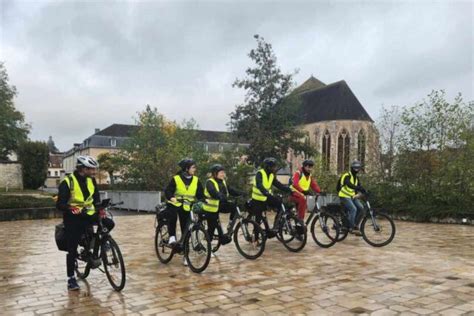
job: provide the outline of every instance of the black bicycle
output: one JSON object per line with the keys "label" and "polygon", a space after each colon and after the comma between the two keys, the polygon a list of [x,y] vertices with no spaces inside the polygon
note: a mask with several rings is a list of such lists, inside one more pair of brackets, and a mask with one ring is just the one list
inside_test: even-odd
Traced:
{"label": "black bicycle", "polygon": [[[75,268],[78,278],[83,279],[87,278],[91,269],[98,269],[106,274],[107,278],[114,290],[120,291],[124,288],[126,280],[126,272],[122,254],[118,245],[109,233],[108,229],[102,224],[102,218],[98,216],[97,228],[94,231],[94,226],[89,228],[81,238],[78,248],[78,255]],[[99,207],[105,209],[107,216],[111,218],[113,217],[109,210],[112,207],[123,204],[123,202],[112,204],[109,199],[104,199]],[[100,268],[103,264],[103,270]]]}
{"label": "black bicycle", "polygon": [[297,217],[295,213],[285,207],[284,203],[282,201],[280,209],[277,213],[274,222],[273,228],[269,227],[266,211],[262,212],[261,222],[257,220],[255,215],[251,213],[251,219],[255,221],[260,225],[263,225],[265,234],[267,238],[272,238],[276,236],[279,241],[291,252],[299,252],[305,247],[307,240],[307,230],[304,222]]}
{"label": "black bicycle", "polygon": [[306,221],[306,226],[310,228],[313,239],[317,245],[324,248],[328,248],[334,246],[338,240],[340,229],[338,219],[327,211],[326,207],[320,207],[319,198],[322,194],[318,194],[316,197],[315,205],[313,209],[309,212],[309,216]]}
{"label": "black bicycle", "polygon": [[[362,214],[357,214],[356,219],[356,223],[359,223],[360,232],[364,240],[370,245],[376,247],[380,247],[385,246],[392,242],[396,233],[396,227],[392,218],[387,214],[383,212],[374,210],[371,206],[369,200],[369,194],[364,194],[360,193],[355,197],[364,201],[367,207]],[[344,240],[347,236],[349,232],[349,217],[347,210],[342,203],[337,205],[335,204],[328,206],[328,207],[336,218],[340,226],[340,233],[337,239],[338,242]]]}
{"label": "black bicycle", "polygon": [[266,236],[263,232],[261,227],[253,220],[249,218],[247,210],[248,210],[248,201],[243,213],[235,200],[235,206],[237,211],[233,218],[229,223],[227,227],[227,232],[224,233],[219,219],[217,231],[215,231],[211,239],[212,247],[212,252],[216,252],[221,246],[221,240],[219,236],[223,235],[230,239],[232,236],[235,244],[238,251],[244,258],[253,260],[256,259],[262,255],[265,249],[266,240]]}
{"label": "black bicycle", "polygon": [[[165,203],[156,206],[156,217],[155,250],[159,261],[166,264],[172,259],[175,253],[183,255],[191,271],[198,273],[203,272],[209,265],[211,253],[211,244],[210,239],[204,226],[202,216],[199,215],[202,211],[202,203],[194,203],[190,204],[191,210],[189,211],[190,217],[186,230],[182,236],[179,243],[173,244],[169,243],[169,217]],[[189,203],[186,200],[181,203]]]}

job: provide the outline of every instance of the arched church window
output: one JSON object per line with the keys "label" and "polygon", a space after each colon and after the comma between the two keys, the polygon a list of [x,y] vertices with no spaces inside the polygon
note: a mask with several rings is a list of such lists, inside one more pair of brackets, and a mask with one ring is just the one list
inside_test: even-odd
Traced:
{"label": "arched church window", "polygon": [[347,170],[348,170],[349,166],[350,146],[350,138],[349,134],[346,129],[343,129],[339,135],[338,140],[337,160],[337,164],[338,168],[337,169],[338,173],[341,173]]}
{"label": "arched church window", "polygon": [[330,134],[328,130],[325,130],[322,140],[322,161],[324,170],[328,171],[330,166],[330,158],[331,138]]}

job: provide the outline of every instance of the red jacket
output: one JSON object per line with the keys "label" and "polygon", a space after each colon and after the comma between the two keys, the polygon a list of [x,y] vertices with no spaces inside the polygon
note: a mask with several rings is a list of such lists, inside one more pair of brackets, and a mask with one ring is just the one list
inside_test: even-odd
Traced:
{"label": "red jacket", "polygon": [[[303,169],[301,169],[294,173],[292,180],[292,184],[299,192],[303,192],[303,190],[299,185],[300,177],[302,176],[308,178],[304,174],[302,170]],[[321,190],[316,181],[309,175],[308,177],[311,177],[311,181],[310,186],[313,191],[320,194]]]}

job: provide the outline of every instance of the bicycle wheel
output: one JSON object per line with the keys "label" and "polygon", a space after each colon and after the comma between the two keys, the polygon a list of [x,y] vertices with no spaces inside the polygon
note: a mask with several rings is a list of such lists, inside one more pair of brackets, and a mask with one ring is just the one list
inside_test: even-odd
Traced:
{"label": "bicycle wheel", "polygon": [[393,220],[387,214],[374,212],[372,218],[369,213],[362,221],[361,226],[361,231],[363,239],[370,245],[376,247],[381,247],[389,244],[394,238],[396,231],[395,225]]}
{"label": "bicycle wheel", "polygon": [[289,251],[294,252],[298,252],[302,250],[306,244],[307,240],[307,230],[305,225],[303,221],[297,218],[296,214],[288,214],[286,218],[282,220],[279,229],[279,234],[281,238],[283,244]]}
{"label": "bicycle wheel", "polygon": [[254,260],[261,256],[265,249],[266,237],[261,228],[255,221],[246,219],[244,219],[236,225],[233,238],[235,244],[238,251],[244,258]]}
{"label": "bicycle wheel", "polygon": [[122,255],[118,245],[111,236],[107,236],[103,241],[101,247],[101,251],[102,259],[106,275],[108,280],[111,285],[116,291],[120,291],[124,288],[126,280],[126,274],[125,267]]}
{"label": "bicycle wheel", "polygon": [[337,242],[339,235],[339,225],[336,218],[328,213],[323,212],[314,217],[311,224],[311,233],[313,239],[317,245],[324,248],[328,248],[332,246]]}
{"label": "bicycle wheel", "polygon": [[206,231],[203,226],[199,225],[193,225],[186,235],[184,241],[184,255],[191,270],[196,273],[200,273],[206,269],[209,263],[211,254],[211,243],[208,235]]}
{"label": "bicycle wheel", "polygon": [[169,262],[172,258],[174,254],[173,247],[169,243],[169,237],[168,225],[165,223],[159,223],[156,229],[155,236],[155,250],[158,258],[160,262],[165,264]]}

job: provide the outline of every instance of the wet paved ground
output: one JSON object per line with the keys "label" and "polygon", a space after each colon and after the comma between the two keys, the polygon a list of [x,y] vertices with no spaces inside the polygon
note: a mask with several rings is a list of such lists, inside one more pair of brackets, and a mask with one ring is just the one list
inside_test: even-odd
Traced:
{"label": "wet paved ground", "polygon": [[107,315],[193,314],[198,313],[231,315],[236,314],[256,315],[303,314],[323,315],[332,314],[413,315],[417,314],[474,315],[474,227],[397,222],[398,231],[394,242],[385,248],[372,248],[361,239],[351,236],[345,241],[329,249],[318,248],[311,238],[302,253],[290,253],[275,239],[270,240],[262,257],[255,261],[246,260],[239,255],[232,243],[220,249],[218,258],[212,259],[209,268],[199,276],[181,265],[181,256],[176,256],[167,266],[158,262],[153,248],[154,228],[154,216],[143,215],[116,217],[117,226],[113,233],[124,254],[127,271],[127,284],[122,293],[113,292],[104,274],[97,270],[92,271],[86,283],[81,281],[81,292],[68,293],[66,289],[65,254],[56,250],[53,235],[54,226],[59,220],[0,222],[0,315],[66,314]]}

